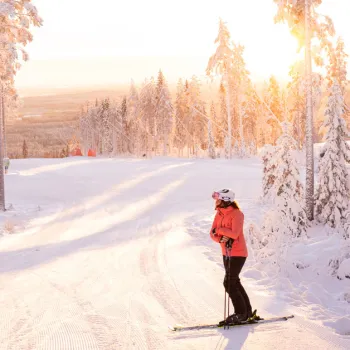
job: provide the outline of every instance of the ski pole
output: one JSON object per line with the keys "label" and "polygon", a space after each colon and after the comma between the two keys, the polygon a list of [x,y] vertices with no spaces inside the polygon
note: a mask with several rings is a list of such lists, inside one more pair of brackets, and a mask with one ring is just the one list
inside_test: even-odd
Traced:
{"label": "ski pole", "polygon": [[[226,245],[226,251],[228,263],[228,292],[230,289],[230,260],[231,252],[233,241],[234,240],[230,238],[227,242]],[[228,297],[227,308],[228,318],[230,315],[230,297]],[[227,329],[229,329],[229,323],[227,326]]]}
{"label": "ski pole", "polygon": [[[224,292],[225,296],[224,297],[224,317],[223,319],[225,323],[226,318],[226,314],[227,298],[227,293],[225,288]],[[225,326],[224,324],[224,328],[225,330]]]}

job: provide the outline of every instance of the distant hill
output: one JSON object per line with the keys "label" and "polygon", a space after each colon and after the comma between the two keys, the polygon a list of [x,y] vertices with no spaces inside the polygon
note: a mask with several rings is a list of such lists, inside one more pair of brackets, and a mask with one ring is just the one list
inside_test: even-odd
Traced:
{"label": "distant hill", "polygon": [[[109,97],[113,100],[119,100],[128,91],[126,87],[122,86],[110,90],[106,89],[96,90],[78,89],[78,91],[71,90],[41,91],[33,91],[24,93],[25,96],[20,98],[20,104],[17,117],[13,120],[8,121],[6,127],[8,155],[13,158],[21,156],[23,141],[26,140],[30,156],[43,157],[45,153],[53,155],[59,153],[65,146],[66,141],[74,136],[78,137],[77,133],[79,117],[81,113],[81,106],[95,102],[95,100]],[[36,96],[29,96],[34,93],[40,94]]]}

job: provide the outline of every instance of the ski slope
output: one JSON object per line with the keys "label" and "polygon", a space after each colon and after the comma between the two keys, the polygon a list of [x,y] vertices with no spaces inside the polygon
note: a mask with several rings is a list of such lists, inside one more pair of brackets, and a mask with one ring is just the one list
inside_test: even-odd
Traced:
{"label": "ski slope", "polygon": [[177,323],[188,325],[220,321],[223,317],[223,272],[220,250],[209,238],[208,233],[214,213],[211,193],[215,188],[232,187],[246,217],[246,224],[261,220],[261,206],[257,200],[260,194],[261,168],[259,159],[225,161],[221,160],[185,160],[161,158],[152,160],[71,158],[63,160],[21,160],[12,162],[10,172],[6,177],[7,202],[11,209],[1,216],[1,225],[4,229],[0,242],[0,349],[8,350],[73,349],[95,350],[128,349],[275,349],[350,349],[350,332],[349,301],[339,298],[350,291],[348,282],[332,278],[332,291],[318,281],[309,290],[303,276],[286,278],[282,282],[269,279],[268,260],[265,271],[260,270],[251,253],[242,277],[252,303],[261,316],[280,316],[294,314],[295,318],[286,322],[249,326],[228,330],[215,330],[174,333],[168,332],[167,325]]}

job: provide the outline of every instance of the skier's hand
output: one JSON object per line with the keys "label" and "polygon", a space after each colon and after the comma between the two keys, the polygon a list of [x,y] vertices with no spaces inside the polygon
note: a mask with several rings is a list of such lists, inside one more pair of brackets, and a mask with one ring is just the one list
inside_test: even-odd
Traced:
{"label": "skier's hand", "polygon": [[225,243],[231,238],[224,236],[222,236],[220,240],[220,243]]}

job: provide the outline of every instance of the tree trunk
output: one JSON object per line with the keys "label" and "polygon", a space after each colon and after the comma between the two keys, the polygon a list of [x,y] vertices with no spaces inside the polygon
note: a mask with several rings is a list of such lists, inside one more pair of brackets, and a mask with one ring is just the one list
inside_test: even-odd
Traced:
{"label": "tree trunk", "polygon": [[232,159],[232,126],[231,117],[230,98],[230,92],[228,74],[226,70],[226,82],[227,86],[226,95],[227,114],[228,122],[228,134],[229,152],[229,159]]}
{"label": "tree trunk", "polygon": [[312,94],[312,72],[311,49],[310,15],[310,0],[305,0],[305,55],[306,77],[306,191],[305,195],[306,203],[306,212],[309,220],[313,220],[314,216],[314,172],[313,137],[313,117]]}
{"label": "tree trunk", "polygon": [[237,95],[237,99],[238,103],[237,104],[237,108],[239,120],[239,128],[240,144],[240,152],[239,152],[241,157],[245,157],[245,149],[244,134],[243,125],[242,114],[239,96],[240,92],[238,88]]}
{"label": "tree trunk", "polygon": [[2,99],[2,112],[3,116],[2,120],[3,132],[3,147],[4,147],[3,151],[3,155],[6,159],[7,155],[7,151],[6,134],[6,118],[5,101],[4,103],[5,99],[4,92],[3,90]]}
{"label": "tree trunk", "polygon": [[[5,211],[5,195],[4,174],[4,161],[3,163],[4,155],[4,148],[3,146],[4,144],[3,139],[4,141],[3,134],[3,121],[4,117],[3,104],[1,100],[0,107],[0,209],[1,211]],[[2,101],[3,97],[4,92],[2,87],[1,94],[1,99]]]}

